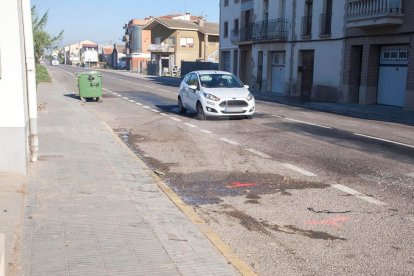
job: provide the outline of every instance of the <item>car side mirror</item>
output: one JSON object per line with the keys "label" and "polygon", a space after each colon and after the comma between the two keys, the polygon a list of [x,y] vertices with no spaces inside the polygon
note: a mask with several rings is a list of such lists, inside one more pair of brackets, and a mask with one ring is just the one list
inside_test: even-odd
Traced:
{"label": "car side mirror", "polygon": [[244,85],[244,88],[249,89],[249,85]]}
{"label": "car side mirror", "polygon": [[195,85],[189,85],[189,89],[193,90],[193,91],[197,90],[197,86]]}

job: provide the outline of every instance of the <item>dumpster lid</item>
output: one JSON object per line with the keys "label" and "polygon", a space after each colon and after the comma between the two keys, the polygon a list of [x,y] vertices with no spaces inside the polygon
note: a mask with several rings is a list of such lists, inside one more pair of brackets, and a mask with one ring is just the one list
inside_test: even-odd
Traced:
{"label": "dumpster lid", "polygon": [[102,76],[102,73],[97,71],[85,71],[87,72],[82,72],[76,73],[76,76],[81,75],[97,75]]}

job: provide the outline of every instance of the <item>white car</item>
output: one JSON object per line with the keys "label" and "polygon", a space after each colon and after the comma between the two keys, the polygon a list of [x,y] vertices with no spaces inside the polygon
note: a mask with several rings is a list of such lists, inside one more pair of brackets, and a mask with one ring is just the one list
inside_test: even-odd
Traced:
{"label": "white car", "polygon": [[242,116],[249,119],[253,118],[255,110],[255,99],[248,89],[249,87],[243,84],[237,77],[230,73],[222,71],[195,71],[187,74],[181,83],[178,99],[179,112],[184,113],[188,110],[196,111],[198,120],[203,120],[207,117],[230,116]]}

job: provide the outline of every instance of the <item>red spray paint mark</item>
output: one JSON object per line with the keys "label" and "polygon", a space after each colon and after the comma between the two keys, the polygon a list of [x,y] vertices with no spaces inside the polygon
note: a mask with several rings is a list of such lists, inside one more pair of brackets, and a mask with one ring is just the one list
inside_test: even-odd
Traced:
{"label": "red spray paint mark", "polygon": [[335,228],[339,228],[342,226],[342,222],[343,223],[350,220],[350,218],[345,216],[338,216],[333,218],[321,220],[320,221],[312,220],[306,221],[305,224],[310,225],[327,225],[331,226]]}
{"label": "red spray paint mark", "polygon": [[233,182],[232,185],[228,186],[225,186],[230,189],[244,187],[250,187],[259,185],[256,183],[247,183]]}

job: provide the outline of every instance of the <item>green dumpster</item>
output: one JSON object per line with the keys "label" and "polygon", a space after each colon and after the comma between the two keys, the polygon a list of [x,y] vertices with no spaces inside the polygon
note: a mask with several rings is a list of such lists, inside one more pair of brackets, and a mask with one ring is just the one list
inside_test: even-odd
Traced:
{"label": "green dumpster", "polygon": [[79,96],[82,101],[85,102],[87,98],[92,98],[98,101],[98,102],[102,102],[102,74],[98,72],[94,71],[90,71],[92,72],[84,72],[76,74],[77,80],[78,82]]}

